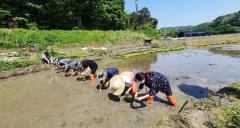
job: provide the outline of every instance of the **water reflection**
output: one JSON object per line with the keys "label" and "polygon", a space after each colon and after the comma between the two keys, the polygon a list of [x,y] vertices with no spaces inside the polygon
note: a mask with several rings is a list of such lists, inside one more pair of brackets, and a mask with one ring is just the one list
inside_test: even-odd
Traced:
{"label": "water reflection", "polygon": [[229,56],[236,57],[240,57],[240,45],[231,45],[227,46],[215,47],[209,49],[210,51],[216,54],[228,55]]}
{"label": "water reflection", "polygon": [[149,71],[151,66],[151,64],[156,63],[157,61],[157,55],[155,54],[152,55],[140,56],[132,58],[126,59],[118,59],[111,62],[103,66],[106,66],[104,67],[111,66],[117,67],[121,70],[120,71],[132,70],[135,69],[133,70],[144,71]]}

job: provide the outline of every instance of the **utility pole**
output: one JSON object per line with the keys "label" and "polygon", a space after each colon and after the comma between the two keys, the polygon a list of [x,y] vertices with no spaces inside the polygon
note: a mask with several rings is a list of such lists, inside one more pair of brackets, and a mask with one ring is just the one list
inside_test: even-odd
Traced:
{"label": "utility pole", "polygon": [[134,29],[138,29],[138,0],[135,0],[136,11],[135,9],[136,13],[136,28]]}
{"label": "utility pole", "polygon": [[165,20],[165,38],[166,36],[166,30],[167,22]]}
{"label": "utility pole", "polygon": [[138,10],[138,0],[135,0],[136,12],[137,14]]}

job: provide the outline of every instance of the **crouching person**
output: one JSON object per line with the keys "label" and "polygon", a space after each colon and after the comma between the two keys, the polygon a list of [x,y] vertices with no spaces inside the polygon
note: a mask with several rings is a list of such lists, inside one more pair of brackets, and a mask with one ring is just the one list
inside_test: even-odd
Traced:
{"label": "crouching person", "polygon": [[[130,93],[133,97],[138,90],[137,84],[135,80],[135,74],[133,72],[129,71],[126,71],[124,72],[119,75],[114,76],[110,81],[110,90],[112,91],[113,95],[118,96],[126,94],[129,94]],[[124,94],[125,87],[127,90]]]}
{"label": "crouching person", "polygon": [[139,88],[142,89],[145,84],[150,90],[146,95],[138,97],[138,92],[134,95],[134,99],[138,101],[146,100],[146,103],[151,104],[153,101],[154,96],[159,92],[159,91],[165,93],[167,97],[168,102],[173,106],[176,106],[177,104],[176,100],[172,95],[171,87],[170,86],[169,82],[165,76],[160,73],[156,72],[149,72],[145,73],[137,73],[135,76],[136,81],[141,84]]}
{"label": "crouching person", "polygon": [[56,67],[57,65],[59,69],[62,69],[62,71],[66,72],[68,68],[68,66],[72,61],[73,63],[74,59],[68,58],[64,58],[62,59],[58,59],[56,62]]}
{"label": "crouching person", "polygon": [[54,63],[54,59],[53,58],[50,54],[49,52],[45,52],[43,53],[41,58],[43,63],[46,64],[50,64]]}
{"label": "crouching person", "polygon": [[95,74],[97,70],[98,66],[98,65],[95,61],[86,59],[87,60],[82,60],[80,63],[79,69],[80,67],[81,71],[82,72],[78,72],[79,75],[78,80],[83,80],[84,76],[88,76],[90,80],[95,80],[96,78],[96,74]]}
{"label": "crouching person", "polygon": [[98,73],[97,76],[97,78],[100,82],[99,86],[100,92],[103,87],[106,88],[109,86],[109,82],[112,77],[119,74],[119,70],[117,68],[113,67],[110,67],[103,70],[103,71]]}
{"label": "crouching person", "polygon": [[70,63],[66,65],[67,67],[65,76],[73,76],[78,75],[76,74],[82,71],[81,65],[80,67],[81,59],[77,58],[76,59],[72,59]]}

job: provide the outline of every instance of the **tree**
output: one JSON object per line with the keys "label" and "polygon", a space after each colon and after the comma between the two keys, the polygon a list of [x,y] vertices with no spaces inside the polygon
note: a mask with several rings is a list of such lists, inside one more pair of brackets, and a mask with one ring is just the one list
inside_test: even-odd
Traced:
{"label": "tree", "polygon": [[137,14],[135,12],[131,14],[130,20],[131,26],[134,26],[134,28],[145,28],[147,27],[155,29],[157,27],[158,21],[156,18],[151,17],[150,10],[149,12],[148,8],[144,7],[146,8],[144,8],[140,10],[139,10]]}

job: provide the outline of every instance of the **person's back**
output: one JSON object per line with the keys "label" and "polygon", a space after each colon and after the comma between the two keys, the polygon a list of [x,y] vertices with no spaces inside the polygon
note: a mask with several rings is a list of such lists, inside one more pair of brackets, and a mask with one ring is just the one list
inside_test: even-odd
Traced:
{"label": "person's back", "polygon": [[96,74],[95,74],[97,70],[98,66],[98,65],[95,61],[86,59],[87,60],[82,60],[79,65],[78,67],[80,68],[81,72],[79,77],[78,80],[82,80],[84,78],[82,77],[88,74],[89,78],[92,80],[94,80],[96,78]]}
{"label": "person's back", "polygon": [[69,64],[75,59],[67,58],[65,59],[63,59],[59,60],[59,64],[60,66],[64,64]]}
{"label": "person's back", "polygon": [[113,67],[108,67],[110,68],[106,68],[105,70],[107,73],[108,77],[111,77],[115,75],[119,74],[119,70],[117,68]]}
{"label": "person's back", "polygon": [[127,84],[132,85],[134,81],[135,76],[133,72],[129,71],[124,71],[126,72],[123,72],[120,74],[123,79]]}
{"label": "person's back", "polygon": [[92,60],[91,60],[85,59],[87,60],[83,60],[81,61],[82,67],[86,68],[89,67],[92,69],[96,67],[97,67],[97,63]]}

